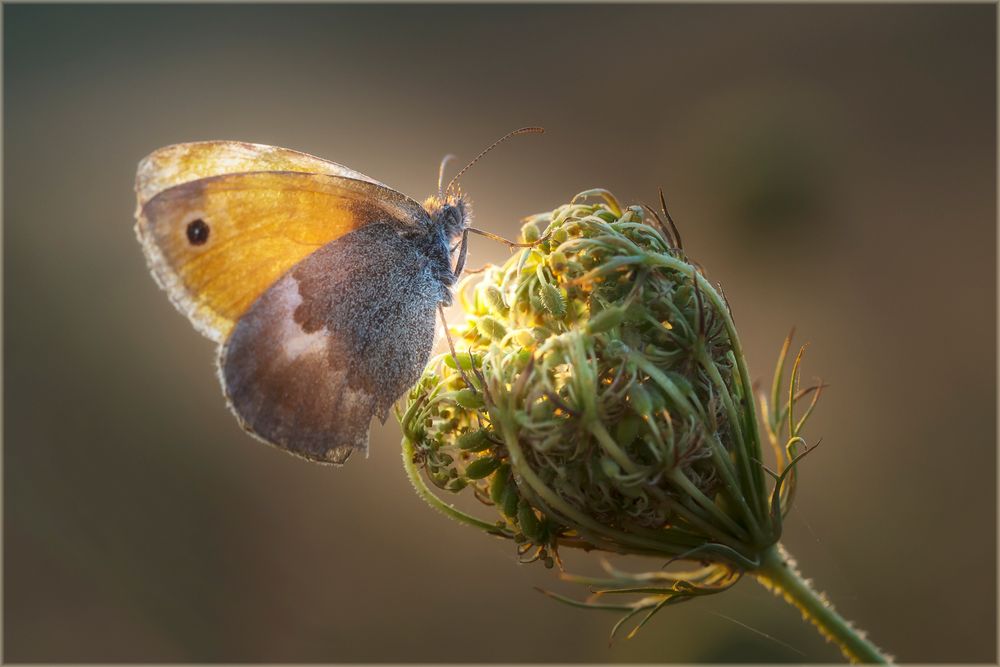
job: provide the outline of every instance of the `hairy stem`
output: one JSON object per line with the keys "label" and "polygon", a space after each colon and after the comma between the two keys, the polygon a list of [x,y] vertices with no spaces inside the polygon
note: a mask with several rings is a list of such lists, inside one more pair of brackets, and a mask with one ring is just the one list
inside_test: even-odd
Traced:
{"label": "hairy stem", "polygon": [[829,640],[837,644],[844,656],[854,663],[890,664],[893,659],[867,639],[864,632],[856,628],[839,614],[820,592],[816,591],[811,585],[797,570],[793,560],[780,543],[769,548],[762,556],[761,563],[754,573],[760,583],[777,594],[781,594],[790,603],[800,610],[804,618],[808,620]]}

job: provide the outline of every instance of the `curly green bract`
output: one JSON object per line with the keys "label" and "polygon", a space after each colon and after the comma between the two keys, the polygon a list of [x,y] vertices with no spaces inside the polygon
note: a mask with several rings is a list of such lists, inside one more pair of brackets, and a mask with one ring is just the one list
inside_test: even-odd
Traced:
{"label": "curly green bract", "polygon": [[[760,563],[760,555],[777,542],[794,485],[794,461],[803,419],[793,420],[793,402],[816,390],[797,391],[797,362],[784,409],[777,410],[786,342],[769,405],[763,400],[766,432],[776,449],[778,472],[764,468],[750,379],[727,301],[687,256],[670,217],[643,206],[624,207],[607,191],[593,189],[551,212],[531,217],[523,229],[524,241],[534,244],[516,253],[503,265],[464,280],[457,291],[467,318],[450,329],[451,350],[432,359],[420,381],[409,393],[402,418],[406,464],[419,493],[436,507],[463,521],[516,541],[522,560],[541,560],[551,568],[561,548],[571,547],[699,561],[703,567],[691,572],[658,571],[637,576],[614,571],[609,580],[575,579],[613,592],[645,594],[638,602],[609,606],[635,613],[726,588]],[[471,492],[496,513],[490,521],[466,515],[441,500],[441,492]]]}

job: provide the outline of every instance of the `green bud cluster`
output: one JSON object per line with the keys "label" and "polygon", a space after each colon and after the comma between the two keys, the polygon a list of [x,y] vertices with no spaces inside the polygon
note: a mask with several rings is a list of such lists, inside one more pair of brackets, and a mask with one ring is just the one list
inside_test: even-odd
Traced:
{"label": "green bud cluster", "polygon": [[[463,281],[457,292],[467,318],[450,329],[451,350],[434,358],[408,396],[402,415],[404,458],[416,488],[435,506],[461,520],[515,541],[522,559],[555,564],[560,548],[574,547],[700,561],[703,569],[679,574],[664,571],[601,581],[610,591],[663,590],[621,609],[657,611],[664,604],[727,588],[759,563],[761,554],[777,542],[793,487],[796,448],[805,443],[798,434],[805,419],[792,420],[792,404],[808,392],[797,391],[797,360],[787,407],[778,412],[781,365],[769,409],[764,401],[765,428],[778,456],[778,473],[765,469],[751,383],[727,301],[687,256],[664,206],[661,215],[644,206],[623,207],[609,192],[594,189],[551,212],[529,218],[521,233],[528,246],[504,264]],[[461,512],[431,493],[424,480],[443,492],[469,492],[492,509],[492,519],[484,520]],[[781,444],[786,420],[789,438]]]}

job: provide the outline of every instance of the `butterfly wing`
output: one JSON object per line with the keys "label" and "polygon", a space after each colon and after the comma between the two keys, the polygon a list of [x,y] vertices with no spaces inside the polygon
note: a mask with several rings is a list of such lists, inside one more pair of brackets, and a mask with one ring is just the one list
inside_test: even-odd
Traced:
{"label": "butterfly wing", "polygon": [[[402,229],[425,230],[431,223],[425,210],[413,200],[365,177],[361,179],[338,174],[291,171],[255,171],[196,177],[208,168],[269,166],[285,160],[290,152],[279,152],[263,163],[234,158],[226,164],[223,153],[195,158],[200,152],[193,148],[187,153],[179,152],[169,159],[155,152],[140,165],[136,187],[139,204],[136,231],[153,275],[177,308],[188,316],[199,331],[220,343],[226,338],[237,320],[263,292],[293,266],[337,237],[375,222],[388,222]],[[299,157],[295,166],[307,168],[312,157]],[[329,168],[357,174],[332,163],[323,163]],[[150,196],[151,191],[166,184],[166,188]]]}
{"label": "butterfly wing", "polygon": [[384,184],[342,165],[304,153],[279,147],[236,141],[205,141],[176,144],[158,149],[141,160],[138,167],[135,186],[139,210],[154,196],[171,187],[202,178],[226,174],[262,171],[286,171],[334,175],[367,182],[387,188]]}
{"label": "butterfly wing", "polygon": [[270,287],[238,321],[220,353],[220,377],[230,405],[243,427],[265,441],[310,460],[341,465],[354,450],[366,451],[370,419],[376,414],[384,421],[393,402],[418,379],[433,346],[436,305],[448,297],[448,288],[435,274],[433,261],[417,239],[403,237],[392,224],[376,223],[350,232],[308,256]]}

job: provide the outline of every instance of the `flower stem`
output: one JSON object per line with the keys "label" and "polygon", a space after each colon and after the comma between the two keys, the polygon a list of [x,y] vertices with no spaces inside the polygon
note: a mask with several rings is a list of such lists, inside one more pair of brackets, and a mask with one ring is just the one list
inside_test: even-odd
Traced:
{"label": "flower stem", "polygon": [[797,571],[794,561],[780,543],[772,546],[762,555],[761,564],[754,573],[760,583],[776,594],[782,594],[785,599],[800,610],[804,618],[808,620],[829,640],[837,644],[844,656],[854,663],[891,664],[893,657],[885,653],[867,639],[864,632],[856,628],[848,621],[838,614],[822,593],[815,590],[807,580]]}

